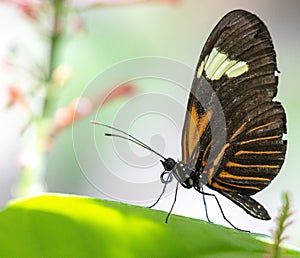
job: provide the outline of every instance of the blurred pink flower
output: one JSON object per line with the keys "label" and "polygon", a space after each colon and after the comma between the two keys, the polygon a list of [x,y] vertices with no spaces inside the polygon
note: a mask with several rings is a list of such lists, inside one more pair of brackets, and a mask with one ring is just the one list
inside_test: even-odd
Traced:
{"label": "blurred pink flower", "polygon": [[0,0],[0,2],[3,2],[16,5],[19,10],[21,10],[24,15],[29,18],[33,20],[36,20],[38,17],[39,13],[41,10],[42,5],[45,4],[46,1],[38,0]]}
{"label": "blurred pink flower", "polygon": [[[136,92],[136,88],[134,85],[130,84],[124,84],[117,87],[112,91],[109,94],[104,100],[102,104],[103,105],[108,103],[120,97],[128,97],[133,96]],[[107,94],[106,92],[105,96]],[[96,100],[95,102],[97,102]]]}
{"label": "blurred pink flower", "polygon": [[62,107],[64,108],[60,108],[55,112],[54,119],[54,123],[56,128],[59,129],[66,127],[72,123],[73,119],[73,114],[72,110],[68,107]]}
{"label": "blurred pink flower", "polygon": [[116,99],[124,97],[128,97],[133,96],[136,92],[136,87],[131,84],[124,84],[117,87],[109,93],[107,92],[101,94],[95,98],[91,99],[84,97],[76,98],[72,100],[70,104],[66,107],[59,108],[54,114],[53,123],[53,127],[52,131],[48,140],[48,146],[52,146],[52,142],[55,136],[59,134],[63,130],[70,126],[74,122],[83,117],[87,116],[95,110],[102,107],[104,105],[111,102]]}
{"label": "blurred pink flower", "polygon": [[28,104],[25,98],[25,97],[21,91],[21,90],[18,84],[12,84],[14,85],[9,85],[7,89],[8,91],[8,101],[7,106],[10,107],[17,105],[15,104],[19,104],[22,106],[27,108],[28,106]]}

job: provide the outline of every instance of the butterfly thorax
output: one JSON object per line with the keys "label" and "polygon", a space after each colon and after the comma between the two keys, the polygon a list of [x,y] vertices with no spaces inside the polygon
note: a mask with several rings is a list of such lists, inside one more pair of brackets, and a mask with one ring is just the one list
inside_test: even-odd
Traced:
{"label": "butterfly thorax", "polygon": [[162,163],[166,171],[170,171],[172,174],[180,184],[184,187],[189,189],[190,188],[194,187],[198,189],[202,188],[203,184],[201,180],[201,173],[200,171],[196,171],[195,168],[190,167],[182,161],[175,162],[175,160],[171,158],[169,158],[165,160],[167,161],[162,161]]}

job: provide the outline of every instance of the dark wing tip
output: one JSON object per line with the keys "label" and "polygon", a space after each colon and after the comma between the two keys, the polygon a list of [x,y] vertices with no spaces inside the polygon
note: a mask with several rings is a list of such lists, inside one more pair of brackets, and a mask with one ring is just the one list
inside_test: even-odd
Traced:
{"label": "dark wing tip", "polygon": [[268,213],[267,211],[262,205],[252,198],[250,196],[236,193],[220,191],[217,190],[219,189],[214,189],[216,190],[229,199],[244,210],[253,217],[263,220],[270,220],[271,218]]}

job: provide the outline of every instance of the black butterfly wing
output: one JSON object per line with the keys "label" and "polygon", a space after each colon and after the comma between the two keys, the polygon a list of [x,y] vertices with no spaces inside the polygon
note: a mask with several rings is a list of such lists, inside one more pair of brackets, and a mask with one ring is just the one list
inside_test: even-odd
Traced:
{"label": "black butterfly wing", "polygon": [[[273,100],[277,93],[278,77],[274,74],[277,70],[276,56],[270,35],[265,25],[257,16],[242,10],[235,10],[224,16],[214,29],[207,40],[200,56],[188,103],[187,111],[182,138],[183,161],[197,170],[205,169],[201,173],[207,177],[207,186],[221,193],[243,208],[253,216],[263,219],[270,219],[264,208],[249,196],[265,188],[279,172],[284,160],[286,149],[286,141],[281,139],[286,130],[286,119],[284,110],[280,103]],[[225,139],[219,148],[212,150],[212,146],[224,136],[225,130]],[[212,160],[207,159],[210,155],[214,156]],[[221,124],[222,116],[225,122]]]}

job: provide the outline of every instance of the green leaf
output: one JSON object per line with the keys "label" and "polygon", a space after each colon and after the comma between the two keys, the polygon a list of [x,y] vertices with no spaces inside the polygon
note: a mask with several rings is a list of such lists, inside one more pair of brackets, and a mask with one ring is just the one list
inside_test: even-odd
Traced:
{"label": "green leaf", "polygon": [[[226,257],[264,257],[270,248],[269,244],[256,239],[254,235],[219,226],[198,220],[172,215],[167,225],[165,222],[166,212],[114,202],[90,198],[64,195],[44,195],[27,199],[19,200],[10,203],[8,207],[0,213],[0,257],[111,257]],[[300,251],[284,248],[283,253],[284,257],[300,257]]]}

